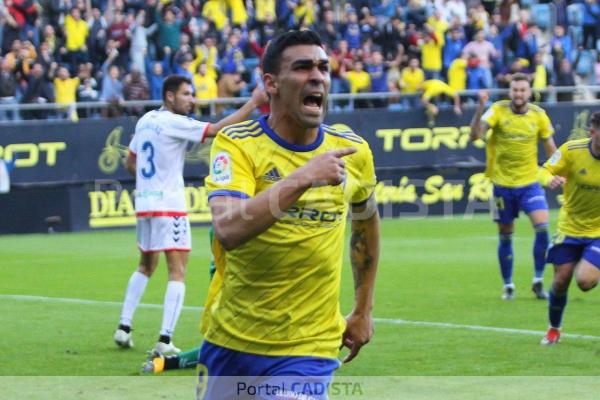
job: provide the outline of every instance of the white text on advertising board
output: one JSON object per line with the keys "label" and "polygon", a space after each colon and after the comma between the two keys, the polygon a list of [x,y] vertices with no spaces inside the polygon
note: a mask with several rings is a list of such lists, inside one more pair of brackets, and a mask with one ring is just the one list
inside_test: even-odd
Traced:
{"label": "white text on advertising board", "polygon": [[[389,129],[380,129],[376,130],[375,135],[379,138],[383,138],[383,148],[384,152],[391,152],[395,150],[396,142],[401,150],[412,152],[422,151],[437,150],[443,147],[454,150],[459,149],[464,149],[469,145],[470,141],[469,137],[470,131],[470,127],[465,126],[461,127],[436,127],[431,129],[427,128]],[[477,148],[482,148],[486,145],[481,139],[472,144]]]}

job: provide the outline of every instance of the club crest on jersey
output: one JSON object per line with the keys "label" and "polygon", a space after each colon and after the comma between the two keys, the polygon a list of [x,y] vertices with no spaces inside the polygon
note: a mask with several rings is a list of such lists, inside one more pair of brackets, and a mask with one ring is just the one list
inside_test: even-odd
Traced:
{"label": "club crest on jersey", "polygon": [[232,175],[231,158],[228,152],[219,152],[215,157],[213,162],[211,174],[214,183],[221,184],[226,184],[230,183],[232,179]]}

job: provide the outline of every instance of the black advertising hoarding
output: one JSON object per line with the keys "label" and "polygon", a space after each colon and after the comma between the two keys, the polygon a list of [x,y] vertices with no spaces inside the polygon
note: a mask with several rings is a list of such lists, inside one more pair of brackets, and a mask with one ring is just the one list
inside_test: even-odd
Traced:
{"label": "black advertising hoarding", "polygon": [[[43,125],[22,125],[4,128],[0,136],[0,157],[8,160],[16,158],[16,163],[11,175],[12,182],[16,184],[56,182],[61,183],[79,183],[100,180],[132,180],[122,165],[122,159],[127,153],[127,147],[135,126],[135,120],[130,118],[84,120],[77,123],[49,122]],[[407,112],[366,109],[349,113],[329,114],[327,124],[345,124],[369,141],[377,170],[393,168],[419,168],[435,166],[478,166],[485,162],[484,142],[470,143],[468,139],[472,109],[461,116],[455,116],[451,110],[442,110],[434,128],[428,128],[423,110]],[[556,130],[556,142],[561,145],[574,130],[580,132],[593,108],[587,106],[559,105],[546,107]],[[196,145],[187,152],[185,179],[199,179],[207,175],[209,145]],[[540,154],[540,163],[546,155]]]}
{"label": "black advertising hoarding", "polygon": [[[15,159],[15,166],[11,174],[12,184],[59,183],[74,183],[93,182],[97,180],[131,180],[132,178],[121,163],[128,152],[128,145],[134,131],[136,120],[131,118],[116,118],[118,119],[84,120],[78,123],[58,122],[53,121],[43,125],[21,125],[5,128],[0,135],[0,157],[9,160]],[[191,146],[186,157],[185,176],[191,178],[204,177],[208,171],[207,165],[210,147],[205,145]]]}
{"label": "black advertising hoarding", "polygon": [[[92,184],[64,185],[51,188],[16,188],[10,194],[0,195],[0,234],[9,233],[43,232],[51,228],[57,231],[72,231],[135,226],[133,184],[105,181]],[[387,169],[379,172],[375,194],[382,217],[401,217],[422,218],[433,215],[455,218],[468,218],[475,213],[492,212],[491,196],[492,188],[481,168],[451,168],[429,168],[403,171],[396,169]],[[210,221],[207,191],[200,179],[188,182],[185,190],[190,221],[194,223],[205,223]],[[561,191],[548,191],[548,200],[552,208],[560,204]]]}
{"label": "black advertising hoarding", "polygon": [[[134,119],[119,119],[83,121],[77,124],[52,122],[42,126],[25,125],[5,128],[0,136],[0,157],[8,160],[16,158],[16,164],[11,174],[13,186],[10,194],[0,194],[0,233],[44,232],[48,229],[70,231],[135,226],[133,180],[121,165],[135,124]],[[390,112],[379,110],[358,110],[353,113],[330,114],[326,123],[347,125],[368,140],[373,153],[378,179],[376,195],[382,217],[424,217],[430,215],[458,216],[490,211],[491,185],[482,172],[485,156],[484,143],[469,143],[468,138],[471,113],[458,117],[449,110],[442,111],[433,128],[426,128],[424,112]],[[202,181],[208,170],[209,145],[200,145],[189,149],[185,170],[188,211],[192,223],[210,222],[207,194]],[[589,106],[555,105],[547,108],[556,131],[555,141],[561,145],[572,133],[583,136],[589,115],[595,110]],[[560,201],[560,192],[548,192],[550,207],[556,207]],[[540,163],[546,156],[540,152]]]}

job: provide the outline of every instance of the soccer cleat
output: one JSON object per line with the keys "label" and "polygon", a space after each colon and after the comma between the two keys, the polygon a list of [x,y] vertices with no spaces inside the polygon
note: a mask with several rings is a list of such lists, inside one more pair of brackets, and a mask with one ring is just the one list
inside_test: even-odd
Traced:
{"label": "soccer cleat", "polygon": [[158,374],[164,371],[165,363],[165,357],[160,353],[154,350],[148,352],[148,356],[146,362],[142,366],[142,372],[147,374],[153,373]]}
{"label": "soccer cleat", "polygon": [[154,350],[162,355],[167,355],[176,354],[181,352],[181,350],[174,345],[173,342],[168,343],[158,342],[157,342],[155,347]]}
{"label": "soccer cleat", "polygon": [[537,299],[543,300],[548,299],[548,295],[546,291],[544,290],[542,281],[539,281],[532,284],[532,290],[535,295]]}
{"label": "soccer cleat", "polygon": [[560,339],[560,332],[559,328],[556,328],[550,327],[548,331],[540,343],[541,345],[546,346],[553,345],[558,343]]}
{"label": "soccer cleat", "polygon": [[514,285],[506,285],[508,286],[504,286],[502,297],[503,300],[512,300],[514,299],[516,295],[515,293],[515,289]]}
{"label": "soccer cleat", "polygon": [[117,329],[114,335],[114,339],[116,343],[119,347],[126,348],[132,348],[134,344],[131,337],[131,333],[132,332],[128,333],[121,329]]}

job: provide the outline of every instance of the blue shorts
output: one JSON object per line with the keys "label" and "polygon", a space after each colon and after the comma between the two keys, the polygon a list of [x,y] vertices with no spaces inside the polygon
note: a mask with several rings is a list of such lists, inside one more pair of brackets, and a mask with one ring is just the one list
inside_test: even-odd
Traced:
{"label": "blue shorts", "polygon": [[296,398],[323,400],[328,398],[327,393],[334,372],[340,365],[340,361],[336,359],[304,356],[266,356],[236,351],[213,344],[205,340],[202,345],[199,357],[199,378],[197,392],[197,399],[213,400],[218,399],[275,399]]}
{"label": "blue shorts", "polygon": [[519,209],[528,214],[537,210],[548,210],[548,206],[544,190],[538,182],[533,184],[516,188],[508,188],[494,184],[493,188],[493,192],[495,203],[494,221],[507,224],[513,222],[513,220],[519,216]]}
{"label": "blue shorts", "polygon": [[596,267],[600,269],[600,238],[588,238],[567,236],[563,236],[558,239],[554,239],[552,244],[548,252],[547,261],[556,265],[577,262],[581,259],[584,259]]}

